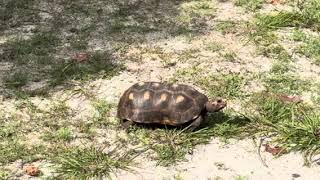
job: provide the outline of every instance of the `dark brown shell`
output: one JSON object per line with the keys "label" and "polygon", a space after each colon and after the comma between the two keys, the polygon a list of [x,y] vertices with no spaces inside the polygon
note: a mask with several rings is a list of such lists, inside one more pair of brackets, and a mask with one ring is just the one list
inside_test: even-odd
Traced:
{"label": "dark brown shell", "polygon": [[209,100],[206,96],[195,89],[189,86],[180,84],[170,84],[155,82],[146,82],[138,84],[140,83],[135,84],[125,91],[119,101],[117,114],[118,118],[123,119],[130,120],[135,122],[144,123],[156,123],[172,125],[179,125],[185,123],[194,119],[200,115],[201,111],[205,108],[205,103]]}

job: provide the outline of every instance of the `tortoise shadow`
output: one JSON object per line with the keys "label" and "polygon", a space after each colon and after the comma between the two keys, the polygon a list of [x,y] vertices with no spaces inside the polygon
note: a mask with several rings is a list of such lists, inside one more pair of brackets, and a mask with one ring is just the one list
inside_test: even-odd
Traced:
{"label": "tortoise shadow", "polygon": [[[246,127],[251,121],[250,119],[242,115],[232,115],[222,112],[215,112],[217,113],[212,113],[208,114],[208,115],[200,125],[199,127],[194,130],[194,131],[198,131],[204,129],[214,129],[219,126],[223,125],[227,125],[236,128]],[[151,130],[161,129],[174,130],[187,130],[187,129],[193,121],[191,121],[186,123],[179,126],[175,126],[158,124],[150,124],[134,123],[133,127],[134,126],[135,126],[139,128],[143,128]]]}

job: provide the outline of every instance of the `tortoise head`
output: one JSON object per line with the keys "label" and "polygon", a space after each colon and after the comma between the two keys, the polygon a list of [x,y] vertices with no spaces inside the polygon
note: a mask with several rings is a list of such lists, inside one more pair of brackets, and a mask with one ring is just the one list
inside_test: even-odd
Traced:
{"label": "tortoise head", "polygon": [[209,100],[205,105],[207,111],[210,112],[217,112],[221,110],[228,105],[227,104],[227,103],[225,99],[218,97],[217,98]]}

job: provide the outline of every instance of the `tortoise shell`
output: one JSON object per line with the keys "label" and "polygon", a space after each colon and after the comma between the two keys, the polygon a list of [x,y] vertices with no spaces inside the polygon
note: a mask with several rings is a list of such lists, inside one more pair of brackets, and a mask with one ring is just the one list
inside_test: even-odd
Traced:
{"label": "tortoise shell", "polygon": [[207,96],[201,93],[192,87],[180,84],[170,84],[155,82],[146,82],[135,84],[125,91],[119,101],[117,114],[118,118],[132,121],[140,123],[154,123],[172,125],[180,125],[197,118],[205,108],[205,105],[208,100]]}

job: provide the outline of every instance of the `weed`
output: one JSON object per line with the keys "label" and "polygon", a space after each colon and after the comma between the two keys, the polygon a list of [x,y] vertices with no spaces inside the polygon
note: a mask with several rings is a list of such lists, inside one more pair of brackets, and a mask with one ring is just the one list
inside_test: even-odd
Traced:
{"label": "weed", "polygon": [[3,180],[9,180],[10,178],[9,179],[10,175],[10,171],[9,170],[0,168],[0,179]]}
{"label": "weed", "polygon": [[293,33],[292,34],[292,39],[295,41],[302,41],[306,40],[307,36],[304,32],[298,29],[294,29]]}
{"label": "weed", "polygon": [[215,25],[215,30],[219,31],[220,32],[223,34],[234,33],[236,32],[236,28],[237,26],[236,22],[228,20],[224,21],[221,21],[217,22],[216,27]]}
{"label": "weed", "polygon": [[207,90],[209,96],[212,97],[218,96],[223,97],[227,97],[231,98],[238,97],[243,97],[245,94],[242,90],[245,85],[246,85],[246,81],[244,77],[241,75],[237,73],[229,73],[231,74],[219,75],[221,76],[213,75],[209,76],[205,78],[201,79],[196,83],[200,85],[200,86]]}
{"label": "weed", "polygon": [[182,11],[190,15],[195,14],[202,16],[211,17],[209,16],[213,17],[215,12],[215,9],[211,1],[210,1],[204,0],[206,1],[193,1],[182,4]]}
{"label": "weed", "polygon": [[96,111],[93,117],[93,121],[96,123],[103,125],[103,124],[108,126],[109,122],[107,122],[107,119],[111,110],[114,106],[114,105],[104,100],[97,100],[93,105]]}
{"label": "weed", "polygon": [[5,0],[0,3],[1,7],[0,12],[0,14],[2,21],[0,21],[0,30],[3,30],[12,27],[16,27],[22,24],[26,21],[32,22],[36,22],[39,18],[37,13],[34,12],[34,9],[32,9],[33,6],[35,1],[33,0],[29,0],[31,1],[24,2],[17,0]]}
{"label": "weed", "polygon": [[28,79],[28,75],[25,71],[21,70],[19,70],[13,73],[13,74],[8,76],[5,78],[5,82],[7,87],[15,88],[19,88],[27,84],[29,77]]}
{"label": "weed", "polygon": [[319,132],[319,127],[320,123],[319,119],[320,117],[314,109],[303,104],[292,103],[284,102],[275,96],[266,94],[257,94],[252,97],[251,101],[251,105],[254,104],[256,108],[255,111],[257,112],[255,116],[250,115],[252,121],[255,125],[257,133],[266,135],[269,134],[273,134],[273,140],[278,143],[279,143],[289,151],[301,151],[306,153],[306,157],[310,158],[315,155],[320,153]]}
{"label": "weed", "polygon": [[182,51],[179,55],[178,60],[181,62],[186,62],[190,59],[198,57],[198,52],[201,50],[197,49],[191,48],[193,49],[189,49]]}
{"label": "weed", "polygon": [[51,132],[53,131],[49,131],[43,136],[44,140],[49,141],[49,140],[52,141],[64,141],[68,142],[72,140],[73,139],[72,130],[70,128],[66,127],[61,127],[63,128],[59,128],[57,131]]}
{"label": "weed", "polygon": [[50,32],[42,32],[34,35],[29,39],[25,39],[19,38],[9,42],[8,46],[9,48],[8,54],[6,56],[12,61],[16,62],[20,64],[26,64],[30,63],[34,64],[37,62],[41,62],[41,64],[45,64],[46,65],[53,62],[44,61],[44,58],[48,57],[50,52],[51,54],[54,50],[59,41],[57,37],[54,33]]}
{"label": "weed", "polygon": [[208,42],[206,45],[205,49],[208,50],[213,51],[211,52],[216,52],[221,50],[225,48],[220,44],[216,42]]}
{"label": "weed", "polygon": [[295,76],[291,73],[286,73],[285,77],[283,74],[273,74],[267,75],[265,79],[264,78],[265,86],[267,89],[273,92],[281,93],[296,94],[300,94],[304,91],[309,89],[310,85],[310,82],[301,80]]}
{"label": "weed", "polygon": [[264,0],[235,0],[234,3],[237,6],[242,6],[246,8],[246,9],[251,11],[255,11],[262,8],[262,6],[264,2]]}
{"label": "weed", "polygon": [[208,94],[208,96],[212,97],[216,97],[216,96],[232,98],[238,97],[242,97],[246,95],[246,93],[242,91],[242,90],[246,84],[246,80],[243,75],[242,75],[238,73],[220,74],[211,74],[204,76],[202,73],[202,69],[199,68],[195,66],[191,68],[178,70],[176,73],[175,78],[174,78],[169,81],[176,82],[181,80],[181,81],[185,80],[190,81],[203,88]]}
{"label": "weed", "polygon": [[236,54],[237,53],[231,52],[226,52],[221,55],[226,59],[226,61],[232,62],[236,62],[238,58]]}
{"label": "weed", "polygon": [[307,27],[312,27],[317,30],[319,30],[320,28],[320,0],[311,0],[307,1],[300,7],[302,19],[303,19],[303,24]]}
{"label": "weed", "polygon": [[100,178],[110,177],[111,173],[114,173],[116,169],[130,170],[130,166],[134,158],[134,154],[131,152],[124,152],[122,155],[119,149],[112,150],[108,153],[104,152],[103,148],[98,148],[94,147],[86,148],[73,147],[71,148],[65,148],[57,157],[53,157],[52,160],[54,163],[58,165],[57,168],[58,178],[77,179],[82,179],[95,178],[102,179]]}
{"label": "weed", "polygon": [[20,159],[24,160],[24,162],[31,162],[40,158],[42,153],[44,152],[44,147],[40,145],[37,145],[29,147],[18,140],[16,139],[9,138],[2,142],[1,141],[0,148],[0,163],[4,164],[8,163],[13,162]]}
{"label": "weed", "polygon": [[320,65],[320,38],[311,38],[307,40],[306,39],[306,43],[300,46],[298,50],[299,53],[303,54],[308,57],[313,59],[314,63],[318,65]]}
{"label": "weed", "polygon": [[303,20],[302,19],[297,13],[293,12],[279,11],[281,12],[274,12],[271,14],[267,14],[263,15],[261,14],[256,17],[258,22],[258,25],[263,28],[268,29],[274,30],[278,29],[282,27],[295,27],[300,25]]}
{"label": "weed", "polygon": [[240,175],[237,175],[235,178],[235,180],[248,180],[248,177]]}

